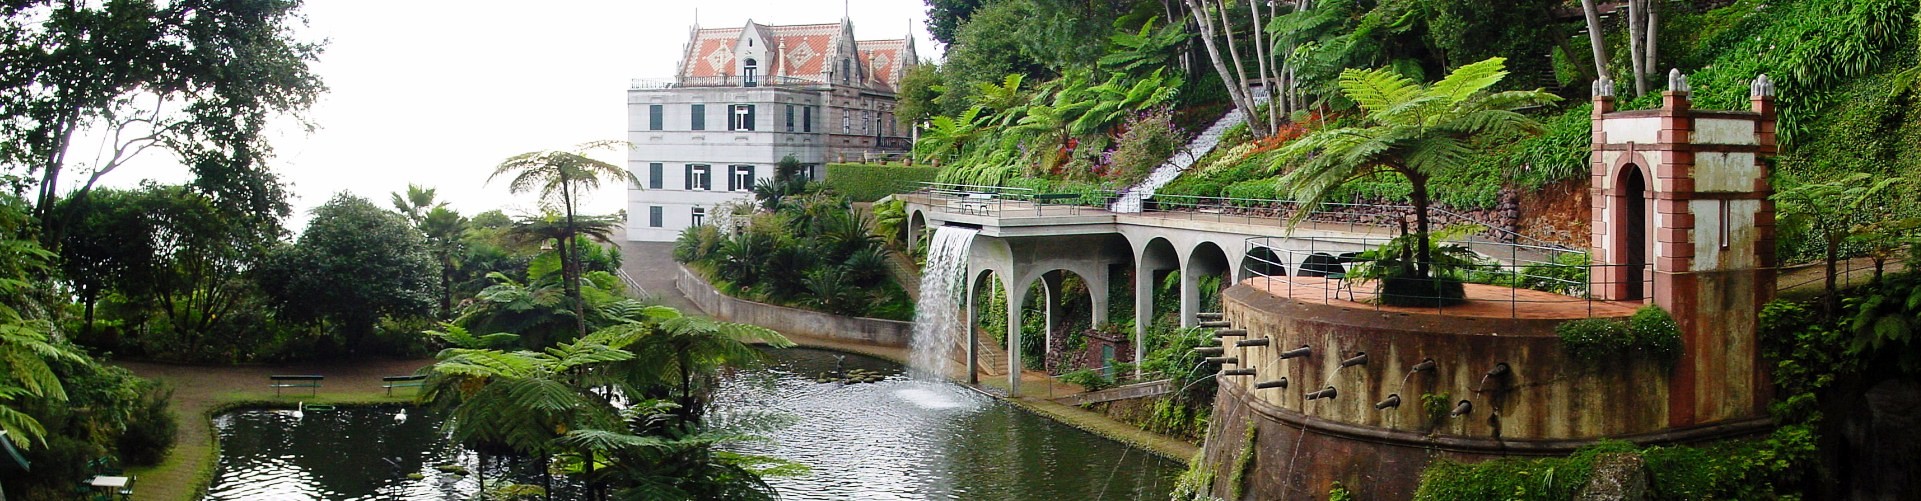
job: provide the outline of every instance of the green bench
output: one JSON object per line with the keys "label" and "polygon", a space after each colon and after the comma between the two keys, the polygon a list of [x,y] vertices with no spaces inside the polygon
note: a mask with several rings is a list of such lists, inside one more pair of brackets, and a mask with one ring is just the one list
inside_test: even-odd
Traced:
{"label": "green bench", "polygon": [[400,387],[407,387],[420,388],[425,384],[426,375],[410,375],[408,376],[388,376],[382,378],[383,386],[386,390],[388,396],[392,396],[394,389]]}
{"label": "green bench", "polygon": [[317,389],[321,386],[324,376],[318,375],[270,375],[270,385],[276,390],[276,396],[279,396],[284,388],[310,388],[310,395],[317,395]]}
{"label": "green bench", "polygon": [[1065,205],[1074,208],[1076,213],[1079,205],[1071,203],[1071,201],[1077,201],[1083,198],[1082,194],[1068,193],[1048,193],[1035,195],[1032,198],[1036,208],[1036,215],[1040,215],[1043,208],[1047,205]]}

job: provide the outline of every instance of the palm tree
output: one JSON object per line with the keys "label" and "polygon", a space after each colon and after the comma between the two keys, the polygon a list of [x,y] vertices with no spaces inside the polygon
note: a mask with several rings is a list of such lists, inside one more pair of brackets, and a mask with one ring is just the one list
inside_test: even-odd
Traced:
{"label": "palm tree", "polygon": [[615,164],[588,157],[585,152],[592,150],[610,149],[627,143],[616,141],[596,141],[582,144],[569,151],[551,150],[524,153],[510,157],[499,164],[489,178],[489,182],[505,174],[514,174],[508,186],[513,193],[538,192],[543,199],[559,203],[564,214],[565,234],[559,239],[563,277],[568,297],[573,301],[577,320],[577,330],[582,337],[588,332],[579,291],[579,257],[574,236],[578,230],[576,223],[576,203],[583,192],[599,188],[603,180],[624,181],[631,186],[640,186],[638,179],[630,172]]}
{"label": "palm tree", "polygon": [[410,183],[405,194],[398,192],[391,193],[391,203],[393,207],[417,227],[421,225],[423,220],[431,210],[444,208],[448,203],[444,201],[436,202],[436,189]]}
{"label": "palm tree", "polygon": [[453,285],[452,280],[454,273],[461,263],[460,257],[466,246],[462,238],[469,221],[453,210],[440,206],[435,206],[420,219],[415,222],[417,228],[425,234],[429,249],[440,266],[441,289],[441,319],[450,318],[452,310]]}
{"label": "palm tree", "polygon": [[1344,70],[1338,80],[1343,93],[1365,112],[1358,125],[1317,130],[1275,151],[1273,163],[1292,169],[1278,179],[1279,189],[1307,202],[1292,218],[1297,223],[1345,181],[1388,171],[1406,178],[1412,186],[1411,199],[1416,218],[1416,277],[1428,278],[1431,259],[1428,181],[1435,175],[1462,164],[1483,145],[1476,143],[1478,137],[1540,132],[1543,126],[1516,110],[1557,101],[1558,97],[1540,90],[1495,92],[1487,90],[1505,78],[1504,59],[1497,57],[1460,67],[1438,82],[1426,86],[1388,69]]}

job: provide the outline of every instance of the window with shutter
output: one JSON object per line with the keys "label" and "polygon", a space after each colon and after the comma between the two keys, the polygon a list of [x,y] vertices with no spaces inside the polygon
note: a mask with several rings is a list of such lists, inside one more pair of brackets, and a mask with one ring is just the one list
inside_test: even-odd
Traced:
{"label": "window with shutter", "polygon": [[693,190],[694,175],[693,177],[694,167],[692,164],[686,164],[683,177],[684,183],[684,190]]}
{"label": "window with shutter", "polygon": [[795,105],[786,105],[785,110],[785,123],[786,125],[785,130],[792,133],[795,129]]}
{"label": "window with shutter", "polygon": [[802,122],[803,128],[803,132],[812,132],[813,128],[813,124],[814,106],[807,106],[802,109],[803,113],[803,118]]}

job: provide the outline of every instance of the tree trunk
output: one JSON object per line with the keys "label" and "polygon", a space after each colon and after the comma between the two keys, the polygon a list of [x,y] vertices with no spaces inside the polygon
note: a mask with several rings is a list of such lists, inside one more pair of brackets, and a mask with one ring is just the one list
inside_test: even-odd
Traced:
{"label": "tree trunk", "polygon": [[[1253,117],[1254,108],[1236,79],[1226,65],[1214,40],[1215,32],[1205,7],[1200,4],[1200,0],[1184,0],[1191,12],[1200,32],[1200,37],[1213,65],[1229,93],[1237,109],[1246,117]],[[1259,139],[1267,136],[1262,128],[1250,122],[1250,133]]]}
{"label": "tree trunk", "polygon": [[452,256],[442,256],[441,261],[442,266],[441,277],[442,292],[441,303],[441,316],[443,320],[451,320],[451,300],[452,296],[451,283],[451,275],[453,272],[453,266],[450,260]]}
{"label": "tree trunk", "polygon": [[1646,80],[1647,70],[1644,66],[1644,48],[1642,42],[1645,25],[1643,16],[1646,0],[1629,0],[1627,10],[1631,67],[1635,86],[1636,98],[1645,95],[1647,89]]}
{"label": "tree trunk", "polygon": [[474,474],[478,484],[478,491],[477,496],[479,500],[486,500],[485,475],[485,465],[486,453],[476,446],[477,469]]}
{"label": "tree trunk", "polygon": [[[571,300],[576,317],[577,335],[576,339],[586,336],[587,332],[580,281],[581,274],[576,233],[575,213],[572,196],[570,180],[562,177],[562,194],[566,212],[567,242],[561,247],[563,266],[563,278],[566,282],[566,290]],[[570,278],[568,263],[572,263],[572,273]]]}
{"label": "tree trunk", "polygon": [[1415,213],[1416,223],[1416,276],[1423,280],[1431,278],[1429,274],[1431,261],[1430,242],[1430,224],[1428,212],[1429,202],[1427,183],[1427,176],[1416,173],[1410,173],[1406,176],[1410,182],[1412,189],[1410,196]]}
{"label": "tree trunk", "polygon": [[1841,238],[1830,231],[1826,238],[1825,255],[1825,285],[1823,305],[1825,318],[1832,320],[1836,316],[1839,310],[1839,302],[1837,282],[1837,271],[1838,251]]}
{"label": "tree trunk", "polygon": [[[1216,0],[1218,6],[1217,10],[1222,24],[1222,31],[1227,46],[1229,57],[1233,60],[1236,79],[1236,86],[1247,102],[1248,111],[1244,119],[1251,131],[1266,129],[1256,112],[1259,106],[1245,73],[1245,66],[1238,52],[1238,46],[1225,0]],[[1266,133],[1256,133],[1255,137],[1266,137]]]}
{"label": "tree trunk", "polygon": [[1600,25],[1598,11],[1593,0],[1582,0],[1583,9],[1585,14],[1586,22],[1597,79],[1608,78],[1610,74],[1607,68],[1608,59],[1606,54],[1605,41]]}
{"label": "tree trunk", "polygon": [[1275,99],[1277,95],[1275,87],[1276,79],[1271,78],[1269,67],[1269,43],[1263,33],[1262,19],[1258,1],[1249,1],[1250,12],[1252,21],[1252,36],[1256,53],[1258,77],[1261,81],[1261,87],[1269,97],[1269,104],[1266,115],[1268,129],[1273,131],[1278,125],[1275,113]]}
{"label": "tree trunk", "polygon": [[1658,14],[1655,5],[1659,2],[1655,0],[1641,0],[1646,13],[1644,20],[1644,60],[1643,67],[1646,73],[1659,75],[1657,51],[1658,28],[1657,24]]}
{"label": "tree trunk", "polygon": [[541,476],[543,485],[543,496],[545,501],[552,501],[552,475],[550,466],[551,456],[543,453],[540,459]]}

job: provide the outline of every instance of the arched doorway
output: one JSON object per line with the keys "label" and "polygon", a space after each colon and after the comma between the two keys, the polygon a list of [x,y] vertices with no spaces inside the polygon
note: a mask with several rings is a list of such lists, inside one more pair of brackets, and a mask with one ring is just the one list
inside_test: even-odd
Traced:
{"label": "arched doorway", "polygon": [[1640,167],[1628,163],[1622,171],[1618,184],[1621,197],[1620,217],[1615,228],[1622,237],[1616,241],[1621,245],[1621,258],[1619,262],[1623,265],[1624,293],[1620,300],[1637,300],[1645,298],[1647,294],[1648,242],[1647,237],[1649,233],[1647,184]]}

